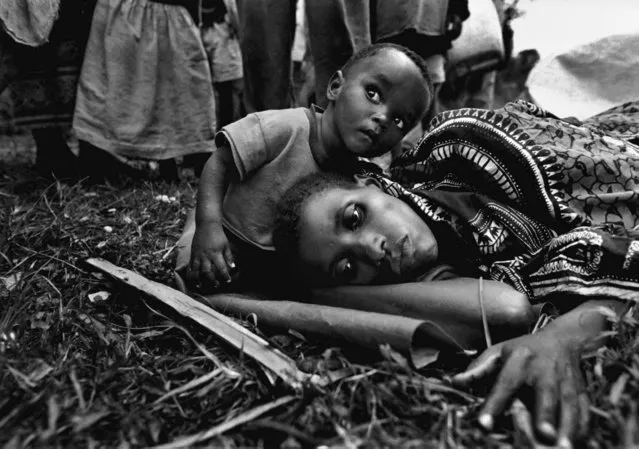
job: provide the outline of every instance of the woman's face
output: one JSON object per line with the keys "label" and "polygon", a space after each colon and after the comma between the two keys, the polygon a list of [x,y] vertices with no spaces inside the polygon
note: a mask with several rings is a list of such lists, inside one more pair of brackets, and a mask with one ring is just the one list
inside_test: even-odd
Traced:
{"label": "woman's face", "polygon": [[422,219],[404,202],[388,195],[372,185],[351,190],[336,188],[314,195],[305,202],[300,219],[300,248],[301,262],[313,285],[379,284],[397,283],[411,280],[436,261],[438,254],[437,243],[430,229]]}

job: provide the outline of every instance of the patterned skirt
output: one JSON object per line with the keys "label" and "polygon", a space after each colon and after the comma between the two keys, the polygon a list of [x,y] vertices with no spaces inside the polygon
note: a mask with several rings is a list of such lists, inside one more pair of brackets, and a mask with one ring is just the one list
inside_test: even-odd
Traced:
{"label": "patterned skirt", "polygon": [[144,0],[99,0],[95,9],[92,26],[79,81],[73,127],[78,138],[86,141],[121,158],[160,160],[191,154],[212,151],[216,125],[213,87],[206,54],[200,38],[199,30],[186,8]]}

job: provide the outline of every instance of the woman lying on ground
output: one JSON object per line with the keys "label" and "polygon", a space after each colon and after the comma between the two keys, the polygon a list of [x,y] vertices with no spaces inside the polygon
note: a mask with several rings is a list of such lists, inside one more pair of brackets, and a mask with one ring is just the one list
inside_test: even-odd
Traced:
{"label": "woman lying on ground", "polygon": [[[282,202],[275,237],[275,245],[303,281],[317,287],[356,285],[323,290],[315,295],[324,302],[357,303],[367,300],[372,309],[408,305],[407,315],[415,303],[431,302],[432,319],[456,339],[476,344],[481,323],[477,299],[478,277],[492,280],[484,285],[503,290],[484,291],[488,312],[507,303],[498,298],[515,297],[509,287],[525,295],[531,303],[552,302],[563,314],[538,332],[506,340],[486,350],[467,370],[453,379],[460,384],[467,384],[501,370],[480,414],[480,423],[487,429],[524,384],[534,389],[536,430],[541,437],[565,446],[585,429],[588,416],[587,396],[579,366],[580,354],[604,343],[599,334],[608,326],[602,306],[621,314],[639,295],[639,232],[629,229],[637,218],[636,169],[639,149],[628,141],[605,133],[592,123],[568,124],[527,105],[512,105],[513,111],[481,118],[476,110],[459,113],[459,124],[445,114],[439,123],[436,119],[421,143],[396,163],[392,173],[412,187],[408,189],[379,176],[360,179],[359,183],[329,176],[305,179],[288,193]],[[432,278],[433,269],[442,265],[451,267],[462,278],[421,284],[422,277]],[[520,296],[512,312],[525,324],[533,318],[521,304]],[[504,318],[497,313],[487,313],[489,324]],[[552,136],[543,146],[537,142]],[[527,122],[536,113],[538,119]]]}

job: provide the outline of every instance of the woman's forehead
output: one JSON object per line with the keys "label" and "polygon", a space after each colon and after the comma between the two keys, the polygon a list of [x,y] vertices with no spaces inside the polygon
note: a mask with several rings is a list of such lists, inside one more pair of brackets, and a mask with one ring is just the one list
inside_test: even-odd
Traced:
{"label": "woman's forehead", "polygon": [[300,244],[318,245],[334,236],[339,226],[340,216],[341,212],[346,205],[359,199],[361,188],[351,190],[340,187],[333,187],[311,196],[302,210],[299,223]]}
{"label": "woman's forehead", "polygon": [[338,208],[352,201],[364,200],[368,197],[367,192],[369,188],[362,186],[354,186],[354,188],[346,188],[339,186],[335,186],[324,190],[310,197],[305,209],[307,209],[309,204],[311,204],[313,208],[318,207],[328,214],[334,208]]}
{"label": "woman's forehead", "polygon": [[319,224],[324,219],[331,218],[337,208],[338,210],[342,204],[349,200],[348,190],[335,186],[315,194],[310,197],[302,211],[301,224],[306,226]]}

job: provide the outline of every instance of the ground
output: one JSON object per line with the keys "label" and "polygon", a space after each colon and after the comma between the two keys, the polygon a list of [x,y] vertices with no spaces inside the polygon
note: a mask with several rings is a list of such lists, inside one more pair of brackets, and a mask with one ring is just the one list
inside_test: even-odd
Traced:
{"label": "ground", "polygon": [[[371,447],[526,447],[526,439],[510,413],[499,419],[494,433],[483,433],[474,421],[485,391],[459,391],[446,384],[447,375],[464,367],[469,359],[454,356],[417,373],[392,351],[368,354],[309,341],[295,333],[276,333],[256,326],[255,320],[237,320],[281,349],[306,370],[323,372],[340,366],[349,372],[340,382],[319,388],[309,385],[297,394],[270,382],[261,367],[198,326],[179,317],[143,295],[124,288],[91,271],[83,262],[88,257],[99,257],[171,286],[174,250],[188,208],[192,206],[196,181],[192,176],[171,185],[160,180],[126,181],[101,185],[68,184],[39,178],[33,168],[34,152],[29,135],[0,137],[0,363],[0,446],[7,448],[34,447],[145,447],[170,443],[181,437],[208,430],[259,405],[293,393],[292,401],[261,417],[194,445],[202,447]],[[584,359],[589,392],[592,400],[590,433],[584,447],[638,447],[637,405],[639,382],[639,324],[629,317],[612,330],[610,345]]]}

